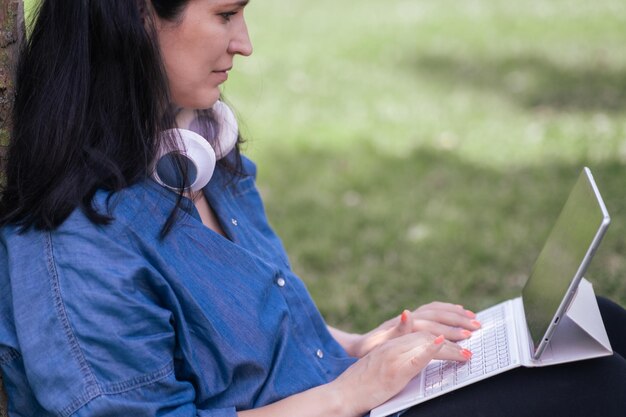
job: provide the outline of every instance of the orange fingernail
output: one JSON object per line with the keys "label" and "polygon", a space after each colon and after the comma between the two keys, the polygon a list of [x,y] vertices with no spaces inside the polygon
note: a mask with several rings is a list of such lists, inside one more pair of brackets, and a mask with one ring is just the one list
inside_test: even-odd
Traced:
{"label": "orange fingernail", "polygon": [[465,315],[468,317],[473,319],[476,318],[476,314],[473,312],[469,310],[465,310]]}
{"label": "orange fingernail", "polygon": [[462,356],[469,360],[472,356],[474,354],[470,351],[466,349],[462,349],[461,352]]}
{"label": "orange fingernail", "polygon": [[445,339],[446,338],[442,335],[440,335],[434,340],[434,344],[439,345],[443,343]]}
{"label": "orange fingernail", "polygon": [[463,337],[468,338],[470,338],[472,336],[472,332],[468,330],[462,330],[462,332],[461,332],[463,336]]}
{"label": "orange fingernail", "polygon": [[408,310],[404,310],[401,315],[401,323],[406,323],[408,320],[409,316],[409,312]]}
{"label": "orange fingernail", "polygon": [[477,320],[473,320],[472,322],[471,320],[471,324],[475,327],[479,328],[481,327],[481,323],[478,321]]}

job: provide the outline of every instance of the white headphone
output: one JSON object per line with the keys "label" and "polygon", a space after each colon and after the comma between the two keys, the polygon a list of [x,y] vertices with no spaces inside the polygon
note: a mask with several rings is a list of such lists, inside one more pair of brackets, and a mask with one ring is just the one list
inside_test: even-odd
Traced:
{"label": "white headphone", "polygon": [[[151,176],[158,183],[177,192],[181,189],[194,192],[201,190],[210,180],[213,174],[217,160],[222,158],[232,151],[238,140],[238,126],[233,112],[223,101],[217,101],[212,108],[217,126],[209,126],[213,132],[208,132],[213,138],[201,136],[201,125],[198,121],[197,113],[193,110],[183,109],[176,115],[177,128],[167,130],[161,133],[160,147],[153,167]],[[186,172],[187,182],[183,184],[183,176],[181,168]],[[172,140],[175,142],[174,149],[166,145]],[[210,145],[209,140],[216,144],[216,150]]]}

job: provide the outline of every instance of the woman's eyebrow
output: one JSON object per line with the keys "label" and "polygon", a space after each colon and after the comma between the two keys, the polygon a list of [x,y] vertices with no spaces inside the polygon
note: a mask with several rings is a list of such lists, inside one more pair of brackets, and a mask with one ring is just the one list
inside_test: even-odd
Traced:
{"label": "woman's eyebrow", "polygon": [[248,4],[250,0],[238,0],[240,1],[235,1],[231,3],[226,4],[229,6],[233,5],[232,6],[244,7]]}

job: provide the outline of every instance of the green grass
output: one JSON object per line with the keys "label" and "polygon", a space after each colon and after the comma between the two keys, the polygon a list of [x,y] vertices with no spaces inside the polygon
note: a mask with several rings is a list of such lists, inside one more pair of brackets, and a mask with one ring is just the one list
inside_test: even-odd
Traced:
{"label": "green grass", "polygon": [[476,310],[518,293],[582,165],[591,166],[614,221],[587,275],[597,291],[626,305],[625,223],[626,134],[626,5],[622,0],[576,1],[441,0],[437,2],[399,0],[354,2],[287,0],[252,1],[246,12],[255,49],[253,57],[238,60],[224,92],[240,113],[249,143],[246,150],[259,164],[259,183],[271,222],[284,240],[295,269],[307,283],[320,308],[330,323],[361,331],[406,308],[437,299],[462,303]]}

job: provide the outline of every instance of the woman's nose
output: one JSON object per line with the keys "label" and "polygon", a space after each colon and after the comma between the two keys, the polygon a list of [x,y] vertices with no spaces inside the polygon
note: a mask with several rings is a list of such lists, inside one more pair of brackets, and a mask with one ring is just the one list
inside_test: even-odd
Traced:
{"label": "woman's nose", "polygon": [[241,26],[236,35],[231,41],[229,45],[229,51],[232,55],[237,54],[244,56],[249,56],[252,54],[253,50],[246,23],[243,21]]}

